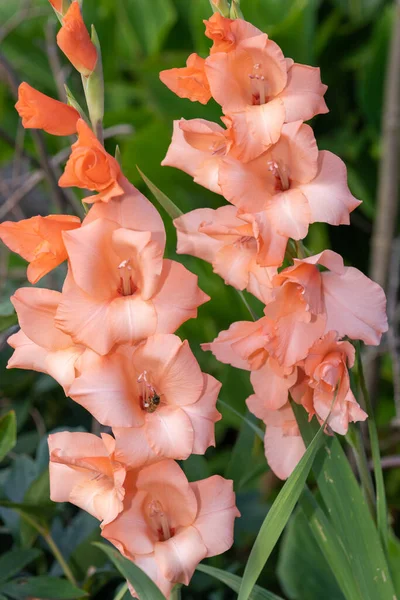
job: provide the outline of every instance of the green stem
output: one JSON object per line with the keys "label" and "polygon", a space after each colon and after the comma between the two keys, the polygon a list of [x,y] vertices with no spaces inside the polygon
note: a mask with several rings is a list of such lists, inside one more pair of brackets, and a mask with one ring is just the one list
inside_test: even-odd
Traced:
{"label": "green stem", "polygon": [[181,585],[179,584],[177,584],[172,591],[170,596],[170,600],[181,600]]}
{"label": "green stem", "polygon": [[56,560],[57,560],[65,575],[72,585],[77,586],[77,582],[69,566],[62,555],[62,554],[48,530],[37,522],[24,512],[18,511],[22,519],[29,523],[33,528],[37,530],[39,534],[43,537],[49,546]]}
{"label": "green stem", "polygon": [[125,585],[122,585],[118,593],[117,594],[114,598],[114,600],[122,600],[129,588],[127,583],[123,584]]}

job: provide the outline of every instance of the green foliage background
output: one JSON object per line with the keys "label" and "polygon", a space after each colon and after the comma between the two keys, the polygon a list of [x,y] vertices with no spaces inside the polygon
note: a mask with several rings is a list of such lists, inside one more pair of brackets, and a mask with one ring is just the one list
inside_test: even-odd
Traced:
{"label": "green foliage background", "polygon": [[[347,262],[367,272],[370,235],[375,212],[384,77],[394,9],[393,1],[377,0],[241,0],[244,17],[269,34],[293,60],[321,67],[322,79],[329,87],[326,98],[331,113],[313,120],[319,148],[336,152],[347,163],[350,188],[364,203],[352,214],[352,226],[333,228],[320,224],[312,225],[306,244],[315,253],[328,246],[341,253]],[[140,177],[136,165],[185,212],[203,206],[220,207],[222,198],[194,184],[189,176],[160,164],[170,142],[173,119],[201,117],[218,121],[221,109],[212,100],[206,107],[175,97],[157,78],[160,70],[182,65],[193,50],[205,56],[209,46],[202,21],[211,15],[209,0],[84,0],[84,16],[87,24],[94,23],[101,42],[106,86],[106,127],[124,123],[132,125],[134,133],[107,140],[107,148],[112,154],[119,143],[124,171],[128,178],[153,200]],[[8,298],[15,289],[26,284],[24,261],[0,248],[0,370],[0,411],[15,410],[19,440],[0,468],[0,496],[12,502],[27,502],[42,509],[41,516],[85,590],[95,599],[112,598],[118,581],[105,556],[89,543],[99,538],[97,521],[69,506],[53,506],[48,503],[46,434],[56,428],[84,428],[91,431],[91,416],[64,396],[58,385],[49,377],[31,372],[4,370],[11,352],[4,341],[14,323]],[[281,485],[267,469],[260,439],[233,411],[221,403],[222,421],[217,424],[217,449],[210,449],[204,457],[193,457],[182,465],[192,481],[217,472],[234,479],[242,517],[237,523],[234,549],[209,563],[241,574],[256,534]],[[247,374],[218,364],[214,358],[200,350],[200,343],[212,339],[232,322],[249,317],[235,290],[224,285],[207,264],[188,256],[178,259],[199,275],[200,285],[212,300],[199,310],[199,318],[184,325],[179,333],[188,339],[204,371],[214,374],[223,384],[221,401],[245,414],[244,400],[251,392]],[[292,521],[259,580],[261,585],[291,600],[343,599],[326,561],[311,538],[301,512]],[[55,20],[47,0],[35,0],[30,14],[2,40],[0,52],[8,59],[19,78],[55,98],[57,94],[46,51],[45,29],[49,20]],[[35,164],[17,154],[12,141],[23,136],[11,93],[0,72],[0,206]],[[1,513],[0,545],[5,549],[34,546],[41,552],[27,556],[21,569],[37,575],[61,575],[60,567],[51,560],[48,546],[16,512],[2,506]],[[399,449],[389,433],[389,422],[393,414],[391,361],[383,359],[381,399],[377,407],[379,431],[383,450],[392,454]],[[25,197],[8,218],[18,218],[58,211],[47,186],[43,183]],[[183,590],[183,599],[230,599],[236,595],[203,573],[196,573],[189,590]],[[400,474],[392,470],[386,478],[390,509],[396,529],[398,519]],[[0,0],[0,30],[17,11],[14,1]],[[66,69],[68,84],[78,99],[82,98],[79,78],[59,56]],[[161,209],[168,233],[168,255],[174,259],[176,238],[170,219]],[[68,145],[68,139],[45,136],[49,156]],[[43,281],[44,286],[61,288],[63,268]],[[35,156],[35,148],[28,131],[23,142],[26,152]],[[256,300],[250,299],[254,310],[262,311]]]}

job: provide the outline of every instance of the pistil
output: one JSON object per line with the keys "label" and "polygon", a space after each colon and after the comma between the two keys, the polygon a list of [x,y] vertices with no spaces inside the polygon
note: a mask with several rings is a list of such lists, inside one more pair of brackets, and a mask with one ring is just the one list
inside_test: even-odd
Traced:
{"label": "pistil", "polygon": [[267,84],[265,80],[265,77],[262,73],[262,66],[259,62],[253,65],[253,72],[249,76],[251,83],[253,97],[258,100],[259,105],[265,104],[267,100],[266,93],[267,88]]}
{"label": "pistil", "polygon": [[123,260],[118,267],[120,271],[121,291],[124,296],[128,296],[133,294],[132,278],[131,277],[132,268],[129,260]]}
{"label": "pistil", "polygon": [[159,541],[166,541],[172,537],[172,533],[169,524],[168,519],[164,511],[162,504],[157,500],[152,500],[149,505],[149,516],[152,520],[159,536]]}
{"label": "pistil", "polygon": [[279,182],[279,187],[281,191],[285,191],[290,188],[290,184],[289,173],[287,167],[279,162],[272,160],[267,162],[268,169],[274,176]]}

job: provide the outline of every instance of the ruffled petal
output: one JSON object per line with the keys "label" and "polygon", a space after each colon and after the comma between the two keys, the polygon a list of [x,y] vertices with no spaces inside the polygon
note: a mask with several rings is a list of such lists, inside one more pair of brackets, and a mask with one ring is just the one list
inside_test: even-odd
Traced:
{"label": "ruffled petal", "polygon": [[166,406],[160,406],[154,413],[146,414],[146,420],[145,429],[148,442],[153,451],[161,458],[172,458],[176,460],[185,460],[192,453],[194,436],[193,427],[189,417],[184,410],[178,407]]}
{"label": "ruffled petal", "polygon": [[203,374],[204,382],[204,386],[202,394],[197,402],[189,405],[185,405],[183,409],[191,421],[194,433],[192,454],[204,454],[208,447],[215,446],[215,423],[223,418],[216,408],[216,404],[221,385],[222,384],[209,374]]}
{"label": "ruffled petal", "polygon": [[[276,410],[285,405],[288,401],[289,388],[296,383],[297,375],[296,368],[289,375],[285,375],[272,368],[268,362],[261,369],[252,372],[250,377],[252,385],[257,396],[263,400],[264,407],[270,410]],[[263,419],[260,415],[260,410],[256,416]]]}
{"label": "ruffled petal", "polygon": [[146,428],[143,426],[130,428],[124,427],[114,427],[113,432],[116,440],[115,459],[125,464],[130,468],[137,469],[159,459],[158,455],[155,452],[150,446],[146,434]]}
{"label": "ruffled petal", "polygon": [[165,578],[172,582],[179,582],[188,585],[198,564],[207,554],[207,550],[198,531],[193,527],[188,527],[181,530],[180,532],[164,542],[157,542],[155,545],[154,556]]}
{"label": "ruffled petal", "polygon": [[286,116],[285,121],[290,122],[299,120],[306,121],[318,114],[324,114],[329,112],[323,97],[327,89],[326,85],[322,84],[320,74],[320,68],[294,63],[289,69],[287,75],[287,84],[285,88],[278,96],[284,103]]}

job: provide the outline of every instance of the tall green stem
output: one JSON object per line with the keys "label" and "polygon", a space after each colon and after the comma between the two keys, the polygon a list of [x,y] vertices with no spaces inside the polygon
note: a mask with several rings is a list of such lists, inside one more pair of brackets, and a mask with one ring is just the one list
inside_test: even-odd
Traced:
{"label": "tall green stem", "polygon": [[170,600],[181,600],[181,587],[179,584],[175,586],[171,593]]}

